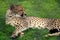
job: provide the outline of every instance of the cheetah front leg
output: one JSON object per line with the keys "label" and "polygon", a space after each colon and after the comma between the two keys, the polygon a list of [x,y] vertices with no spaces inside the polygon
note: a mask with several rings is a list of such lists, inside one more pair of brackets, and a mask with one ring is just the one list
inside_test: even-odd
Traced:
{"label": "cheetah front leg", "polygon": [[16,38],[14,37],[18,36],[19,32],[20,34],[19,29],[17,29],[12,33],[11,38]]}
{"label": "cheetah front leg", "polygon": [[45,35],[45,37],[52,36],[56,36],[60,35],[60,32],[58,32],[54,33]]}
{"label": "cheetah front leg", "polygon": [[19,28],[15,30],[12,35],[11,38],[16,38],[14,37],[18,36],[19,33],[21,37],[22,36],[23,36],[24,33],[22,31],[29,29],[27,28],[20,28],[19,30]]}

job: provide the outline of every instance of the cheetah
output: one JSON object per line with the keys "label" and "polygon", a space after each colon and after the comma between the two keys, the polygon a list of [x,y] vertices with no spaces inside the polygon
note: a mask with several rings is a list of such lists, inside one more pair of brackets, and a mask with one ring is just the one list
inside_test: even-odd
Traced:
{"label": "cheetah", "polygon": [[[6,24],[9,24],[13,26],[17,29],[13,32],[11,37],[15,38],[16,36],[18,36],[19,33],[21,35],[24,34],[23,31],[24,31],[30,28],[45,29],[45,28],[48,29],[51,32],[52,30],[54,33],[45,35],[47,37],[48,36],[60,35],[60,32],[59,31],[60,31],[60,19],[38,18],[38,17],[33,17],[33,16],[26,16],[25,13],[20,13],[18,14],[18,13],[15,13],[15,12],[13,13],[13,11],[11,10],[10,11],[12,11],[12,12],[9,12],[9,9],[8,12],[6,13]],[[23,17],[20,15],[23,14]],[[9,15],[12,15],[11,17]],[[57,32],[54,32],[54,31],[57,31]],[[8,16],[7,14],[9,14]],[[8,19],[7,17],[9,17]],[[11,14],[10,14],[11,13]],[[12,14],[13,14],[13,15]],[[16,15],[17,15],[17,16]]]}

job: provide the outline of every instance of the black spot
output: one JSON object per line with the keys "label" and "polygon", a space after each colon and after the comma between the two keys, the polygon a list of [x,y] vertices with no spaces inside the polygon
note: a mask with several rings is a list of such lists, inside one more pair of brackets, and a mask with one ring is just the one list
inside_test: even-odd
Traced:
{"label": "black spot", "polygon": [[53,33],[59,32],[58,29],[51,29],[49,32],[52,34]]}
{"label": "black spot", "polygon": [[8,16],[11,17],[13,16]]}
{"label": "black spot", "polygon": [[23,17],[23,14],[21,14],[21,17]]}
{"label": "black spot", "polygon": [[17,24],[19,24],[18,22]]}

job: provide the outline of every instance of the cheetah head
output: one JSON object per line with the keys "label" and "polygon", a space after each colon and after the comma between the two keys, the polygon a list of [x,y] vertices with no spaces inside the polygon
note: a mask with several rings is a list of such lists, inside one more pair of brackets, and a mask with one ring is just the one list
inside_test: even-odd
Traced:
{"label": "cheetah head", "polygon": [[26,17],[25,11],[24,13],[24,8],[22,6],[13,4],[11,5],[10,6],[7,11],[6,14],[6,23],[9,24],[8,22],[11,20],[13,20],[11,19],[17,17],[24,18]]}
{"label": "cheetah head", "polygon": [[12,4],[9,9],[10,9],[11,13],[12,14],[13,14],[17,17],[23,17],[21,18],[26,17],[26,15],[23,7],[19,5]]}

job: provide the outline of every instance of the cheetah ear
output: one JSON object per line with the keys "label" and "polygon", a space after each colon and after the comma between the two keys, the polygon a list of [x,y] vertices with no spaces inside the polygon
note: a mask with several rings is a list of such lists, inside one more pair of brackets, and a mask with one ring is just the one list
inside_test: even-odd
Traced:
{"label": "cheetah ear", "polygon": [[10,6],[10,10],[13,10],[15,8],[15,4],[11,4]]}

